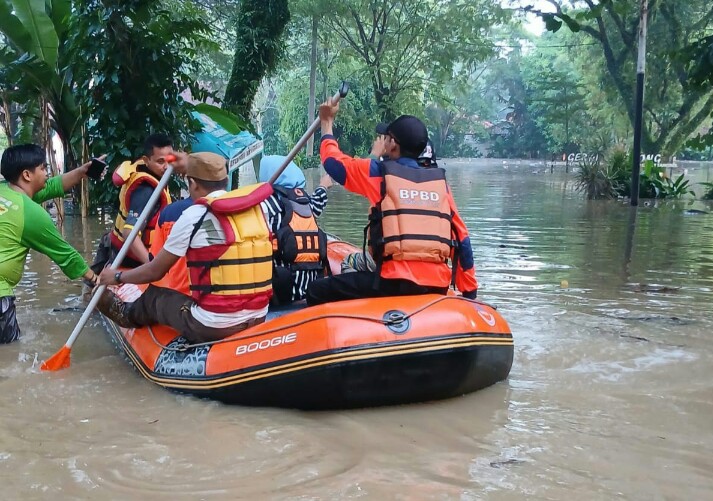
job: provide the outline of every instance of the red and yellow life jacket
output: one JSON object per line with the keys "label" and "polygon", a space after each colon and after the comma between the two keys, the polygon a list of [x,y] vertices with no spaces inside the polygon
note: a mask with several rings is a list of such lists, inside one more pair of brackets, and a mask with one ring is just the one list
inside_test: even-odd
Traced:
{"label": "red and yellow life jacket", "polygon": [[412,168],[393,161],[384,161],[383,166],[383,179],[381,187],[381,199],[372,209],[369,216],[369,244],[377,264],[385,260],[445,263],[451,255],[454,245],[452,234],[452,216],[448,196],[448,191],[444,170],[440,168]]}
{"label": "red and yellow life jacket", "polygon": [[300,188],[286,189],[275,185],[274,189],[277,194],[284,212],[279,228],[273,238],[273,248],[274,254],[278,261],[294,270],[323,270],[327,261],[327,238],[325,233],[320,229],[310,206],[310,200],[306,193]]}
{"label": "red and yellow life jacket", "polygon": [[[159,180],[141,168],[145,165],[142,159],[135,162],[125,161],[116,169],[112,176],[112,181],[115,186],[121,187],[119,195],[119,210],[115,219],[115,223],[110,237],[112,244],[115,248],[120,249],[125,239],[122,233],[125,228],[133,192],[144,183],[155,189],[159,185]],[[161,210],[171,203],[171,197],[167,187],[162,192],[158,202],[158,206],[154,216],[147,221],[140,234],[140,238],[146,248],[150,248],[153,234]]]}
{"label": "red and yellow life jacket", "polygon": [[269,229],[260,203],[273,193],[271,184],[261,183],[239,188],[218,197],[198,199],[195,203],[207,207],[206,214],[197,223],[193,235],[197,232],[209,211],[217,218],[225,235],[225,243],[199,248],[189,247],[186,257],[192,296],[201,308],[218,313],[234,312],[243,309],[258,309],[267,306],[272,295],[272,248]]}

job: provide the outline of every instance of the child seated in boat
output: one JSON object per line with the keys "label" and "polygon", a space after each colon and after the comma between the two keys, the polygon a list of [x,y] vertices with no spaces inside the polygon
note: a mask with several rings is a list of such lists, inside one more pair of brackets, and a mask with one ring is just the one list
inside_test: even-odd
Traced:
{"label": "child seated in boat", "polygon": [[96,306],[105,315],[124,328],[161,324],[171,326],[190,342],[209,342],[218,340],[264,321],[272,291],[272,248],[269,231],[260,203],[271,195],[272,189],[266,184],[251,185],[226,193],[228,178],[225,158],[212,153],[193,153],[188,158],[186,171],[189,193],[195,203],[183,211],[175,223],[162,249],[153,260],[134,269],[121,271],[106,269],[100,275],[99,284],[114,285],[125,283],[149,284],[162,278],[181,257],[186,256],[191,296],[172,289],[150,285],[134,303],[123,302],[107,289]]}
{"label": "child seated in boat", "polygon": [[[273,185],[274,194],[261,204],[273,236],[273,304],[289,304],[305,297],[307,287],[312,281],[325,275],[325,269],[328,268],[326,235],[318,226],[316,220],[323,212],[328,201],[327,189],[332,185],[332,180],[327,174],[322,177],[319,185],[310,197],[305,190],[305,177],[302,170],[291,161]],[[260,164],[259,181],[266,182],[279,169],[286,157],[277,155],[263,157]]]}

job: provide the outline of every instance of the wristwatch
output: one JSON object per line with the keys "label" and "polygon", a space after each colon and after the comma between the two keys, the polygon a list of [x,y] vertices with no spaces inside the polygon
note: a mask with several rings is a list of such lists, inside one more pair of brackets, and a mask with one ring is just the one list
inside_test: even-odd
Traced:
{"label": "wristwatch", "polygon": [[120,270],[119,272],[115,273],[114,278],[118,285],[122,283],[121,278],[122,273]]}

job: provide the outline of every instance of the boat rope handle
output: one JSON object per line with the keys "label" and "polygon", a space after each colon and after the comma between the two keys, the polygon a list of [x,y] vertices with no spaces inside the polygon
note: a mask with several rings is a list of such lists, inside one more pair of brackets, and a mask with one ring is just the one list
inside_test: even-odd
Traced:
{"label": "boat rope handle", "polygon": [[[432,301],[410,313],[401,315],[390,319],[378,318],[357,315],[335,314],[319,315],[321,316],[313,317],[308,321],[314,321],[329,318],[342,318],[356,320],[362,320],[380,323],[386,326],[403,323],[411,317],[440,302],[445,300],[454,299],[467,301],[473,303],[487,306],[493,309],[498,308],[477,299],[469,299],[462,296],[443,296]],[[237,338],[227,338],[206,342],[190,344],[185,343],[172,347],[167,346],[158,341],[150,325],[148,329],[154,343],[165,350],[172,351],[186,351],[196,348],[230,342],[241,341],[268,334],[281,330],[295,328],[305,322],[296,322],[283,326],[277,327],[248,336]]]}

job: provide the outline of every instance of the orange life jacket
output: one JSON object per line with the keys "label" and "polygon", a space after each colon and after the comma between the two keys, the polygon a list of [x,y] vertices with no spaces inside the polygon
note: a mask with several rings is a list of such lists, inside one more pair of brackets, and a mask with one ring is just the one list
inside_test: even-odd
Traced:
{"label": "orange life jacket", "polygon": [[383,163],[383,179],[381,185],[381,199],[371,210],[367,228],[372,255],[380,268],[380,263],[386,260],[443,263],[447,262],[455,245],[452,235],[452,216],[449,202],[445,171],[441,168],[413,168],[388,160]]}
{"label": "orange life jacket", "polygon": [[207,212],[196,224],[192,237],[197,232],[208,212],[216,216],[225,235],[226,242],[199,248],[189,248],[186,255],[192,296],[201,308],[218,313],[235,312],[244,309],[258,309],[267,306],[272,295],[272,248],[269,229],[263,212],[259,204],[273,193],[272,188],[267,182],[239,188],[218,197],[198,199],[194,204],[206,206]]}
{"label": "orange life jacket", "polygon": [[310,206],[310,200],[306,193],[300,188],[288,189],[276,186],[274,188],[284,212],[279,228],[273,238],[273,251],[276,258],[289,268],[296,270],[323,270],[327,261],[327,238],[325,233],[320,229]]}
{"label": "orange life jacket", "polygon": [[[120,249],[125,239],[122,233],[125,228],[133,192],[142,184],[147,184],[155,189],[159,185],[159,180],[149,173],[141,169],[146,164],[140,160],[133,163],[125,161],[116,169],[112,176],[112,181],[117,187],[121,187],[119,195],[119,210],[115,219],[115,224],[110,237],[112,244],[116,249]],[[146,248],[150,248],[153,234],[161,210],[172,202],[168,188],[164,188],[159,199],[156,213],[146,223],[140,234],[140,238]]]}
{"label": "orange life jacket", "polygon": [[[187,265],[185,256],[181,256],[178,260],[162,278],[152,283],[153,285],[170,289],[180,292],[187,295],[190,294],[190,285],[188,276]],[[156,256],[162,249],[176,221],[168,221],[163,224],[159,224],[154,231],[151,247],[149,250],[151,255]]]}

